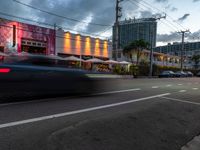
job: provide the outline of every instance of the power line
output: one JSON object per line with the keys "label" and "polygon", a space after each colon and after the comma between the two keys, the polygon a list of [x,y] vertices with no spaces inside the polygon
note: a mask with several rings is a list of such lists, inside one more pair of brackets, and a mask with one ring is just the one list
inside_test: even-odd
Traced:
{"label": "power line", "polygon": [[[9,17],[16,18],[22,20],[36,23],[42,25],[54,28],[54,25],[49,23],[37,21],[26,18],[13,15],[1,12],[0,13],[1,15]],[[99,36],[101,35],[89,33],[75,30],[68,28],[58,25],[56,26],[58,27],[66,30],[82,33],[87,35],[96,36],[102,37],[105,38],[109,38],[105,36]]]}
{"label": "power line", "polygon": [[[147,4],[141,3],[142,2],[127,0],[134,5],[138,6],[139,8],[145,11],[147,10],[145,9],[144,8],[151,9],[152,12],[159,13],[151,8],[153,7],[147,6]],[[169,24],[171,27],[170,27],[173,31],[175,29],[175,33],[176,32],[180,29],[177,28],[176,30],[175,28],[173,24],[169,21],[166,19],[164,20],[169,23],[167,24],[163,22],[163,24],[167,25],[169,28]],[[140,5],[141,5],[144,7],[143,9]],[[166,12],[165,15],[167,15]]]}
{"label": "power line", "polygon": [[186,29],[184,26],[177,22],[175,20],[175,19],[163,11],[152,5],[144,0],[141,0],[142,2],[157,10],[160,12],[165,13],[167,16],[168,17],[174,22],[174,20],[176,24],[177,23],[177,26],[178,24],[181,28]]}
{"label": "power line", "polygon": [[88,24],[96,26],[112,26],[110,25],[101,24],[95,23],[91,23],[93,22],[89,23],[84,21],[80,21],[80,20],[67,17],[54,13],[44,10],[28,4],[22,2],[17,0],[12,0],[17,3],[25,6],[39,11],[50,15],[65,19],[65,20],[69,20],[74,22],[78,22],[86,24]]}

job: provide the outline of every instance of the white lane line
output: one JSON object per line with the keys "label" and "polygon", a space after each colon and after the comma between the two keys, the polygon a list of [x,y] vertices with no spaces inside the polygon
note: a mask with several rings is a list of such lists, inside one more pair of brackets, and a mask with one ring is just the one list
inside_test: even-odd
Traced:
{"label": "white lane line", "polygon": [[122,93],[127,92],[138,91],[142,89],[139,88],[135,88],[137,89],[133,89],[121,90],[115,91],[111,91],[99,93],[90,94],[93,95],[100,95],[113,94]]}
{"label": "white lane line", "polygon": [[157,86],[152,86],[152,89],[156,89],[160,87]]}
{"label": "white lane line", "polygon": [[162,94],[146,97],[132,100],[116,103],[105,105],[94,107],[78,110],[57,114],[46,116],[35,118],[19,121],[13,122],[2,124],[0,125],[0,129],[10,127],[26,124],[31,123],[47,120],[57,118],[73,115],[82,113],[89,112],[93,111],[98,110],[109,108],[115,107],[117,106],[129,104],[133,103],[147,100],[156,98],[160,98],[161,97],[170,95],[170,93],[165,93],[163,94]]}
{"label": "white lane line", "polygon": [[194,90],[198,90],[200,88],[191,88]]}
{"label": "white lane line", "polygon": [[165,86],[167,87],[171,87],[173,85],[170,84],[168,85]]}
{"label": "white lane line", "polygon": [[177,85],[182,86],[184,84],[179,84]]}
{"label": "white lane line", "polygon": [[175,101],[183,103],[187,103],[195,105],[199,105],[200,107],[200,103],[188,101],[174,98],[164,97],[160,97],[163,99],[172,100],[170,101]]}
{"label": "white lane line", "polygon": [[178,92],[183,93],[188,92],[185,90],[181,90]]}
{"label": "white lane line", "polygon": [[[33,103],[40,102],[44,102],[48,101],[48,99],[44,99],[42,100],[34,100],[23,102],[16,102],[10,103],[0,104],[0,107],[2,107],[14,105],[28,104]],[[95,96],[99,95],[114,94],[126,92],[137,91],[142,90],[139,88],[135,88],[137,89],[129,89],[125,90],[111,91],[99,93],[91,94],[89,95]],[[72,98],[76,98],[76,96],[72,96],[68,97],[63,97],[66,99]],[[50,97],[49,99],[51,99]]]}

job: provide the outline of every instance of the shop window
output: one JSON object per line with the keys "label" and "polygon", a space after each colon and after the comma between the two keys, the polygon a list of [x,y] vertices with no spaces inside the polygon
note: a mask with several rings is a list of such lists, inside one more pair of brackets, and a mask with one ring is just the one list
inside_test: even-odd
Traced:
{"label": "shop window", "polygon": [[25,45],[27,43],[25,41],[21,41],[23,42],[21,43]]}
{"label": "shop window", "polygon": [[4,46],[0,46],[0,52],[4,52]]}

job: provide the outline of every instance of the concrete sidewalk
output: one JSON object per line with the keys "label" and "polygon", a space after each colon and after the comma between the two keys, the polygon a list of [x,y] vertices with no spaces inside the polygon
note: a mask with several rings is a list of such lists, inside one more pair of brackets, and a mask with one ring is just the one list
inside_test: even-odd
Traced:
{"label": "concrete sidewalk", "polygon": [[193,140],[188,143],[183,147],[182,146],[181,150],[200,150],[200,136],[196,136]]}
{"label": "concrete sidewalk", "polygon": [[121,75],[107,74],[87,74],[88,77],[93,78],[109,78],[113,79],[111,78],[115,79],[116,78],[129,79],[133,78],[133,76],[131,75]]}

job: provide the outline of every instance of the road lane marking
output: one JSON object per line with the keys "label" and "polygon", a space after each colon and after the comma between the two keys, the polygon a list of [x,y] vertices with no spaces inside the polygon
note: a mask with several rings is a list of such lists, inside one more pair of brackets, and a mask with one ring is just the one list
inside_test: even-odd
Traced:
{"label": "road lane marking", "polygon": [[185,91],[187,90],[181,90],[178,92],[183,93],[187,92]]}
{"label": "road lane marking", "polygon": [[173,85],[170,84],[168,85],[165,86],[167,87],[171,87]]}
{"label": "road lane marking", "polygon": [[200,88],[191,88],[194,90],[198,90]]}
{"label": "road lane marking", "polygon": [[89,94],[92,95],[94,96],[95,95],[100,95],[113,94],[122,93],[127,92],[138,91],[142,89],[139,88],[135,88],[137,89],[129,89],[125,90],[111,91],[99,93]]}
{"label": "road lane marking", "polygon": [[179,84],[177,85],[182,86],[184,84]]}
{"label": "road lane marking", "polygon": [[94,107],[78,110],[57,114],[46,116],[35,118],[19,121],[13,122],[2,124],[0,124],[0,129],[10,127],[26,124],[31,123],[47,120],[57,118],[64,117],[77,114],[81,114],[82,113],[94,111],[103,109],[115,107],[117,106],[129,104],[133,103],[147,100],[151,99],[158,98],[170,95],[170,93],[163,93],[165,94],[161,94],[147,97],[141,98],[136,99],[122,102],[116,103],[105,105]]}
{"label": "road lane marking", "polygon": [[[52,99],[50,98],[48,99],[38,100],[34,100],[23,102],[16,102],[10,103],[0,104],[0,107],[10,106],[13,105],[17,105],[26,104],[40,102],[45,102],[49,100],[50,99]],[[125,90],[111,91],[105,92],[92,94],[88,95],[88,96],[92,95],[91,96],[103,95],[110,94],[114,94],[126,92],[137,91],[142,90],[139,88],[135,88],[137,89],[129,89]],[[76,96],[72,96],[68,97],[63,97],[66,99],[72,98],[76,98]]]}
{"label": "road lane marking", "polygon": [[152,86],[153,90],[154,89],[160,88],[157,86]]}
{"label": "road lane marking", "polygon": [[175,101],[179,102],[192,104],[195,105],[199,105],[200,107],[200,103],[196,102],[193,102],[179,99],[166,97],[160,97],[163,99],[172,100],[170,101]]}

